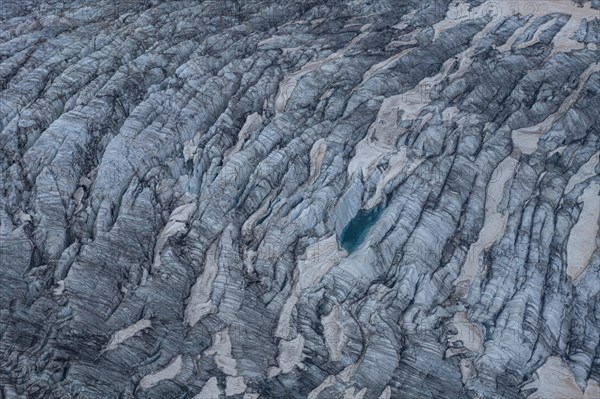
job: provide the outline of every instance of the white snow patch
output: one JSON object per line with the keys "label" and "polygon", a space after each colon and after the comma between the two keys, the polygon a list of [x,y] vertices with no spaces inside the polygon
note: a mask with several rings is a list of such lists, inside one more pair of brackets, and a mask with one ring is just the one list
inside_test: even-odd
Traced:
{"label": "white snow patch", "polygon": [[512,131],[512,136],[513,144],[520,149],[522,153],[531,154],[537,149],[538,141],[541,136],[549,131],[557,120],[562,117],[571,109],[573,104],[579,97],[590,75],[595,72],[600,72],[600,64],[596,63],[591,65],[580,75],[578,87],[567,96],[556,112],[550,115],[543,121],[534,126],[526,127]]}
{"label": "white snow patch", "polygon": [[[527,2],[501,2],[489,0],[484,2],[478,6],[470,9],[469,3],[461,1],[450,5],[444,19],[434,25],[434,40],[438,38],[443,32],[464,22],[488,15],[493,17],[490,25],[494,21],[500,22],[512,15],[530,16],[528,23],[516,30],[506,43],[498,48],[501,53],[510,50],[513,44],[538,17],[549,14],[560,12],[571,16],[569,20],[561,29],[553,41],[554,48],[552,56],[558,52],[564,52],[585,47],[584,45],[571,38],[584,18],[591,19],[594,14],[598,14],[597,10],[592,9],[590,2],[584,3],[582,7],[578,7],[576,3],[570,0],[539,0]],[[538,28],[532,39],[525,43],[520,44],[519,48],[529,46],[538,42],[540,34],[555,21],[553,20]]]}
{"label": "white snow patch", "polygon": [[230,338],[227,327],[223,330],[217,332],[213,338],[213,343],[211,347],[204,352],[205,356],[215,355],[215,362],[220,369],[226,374],[232,376],[237,376],[236,364],[237,364],[236,360],[232,356],[232,347]]}
{"label": "white snow patch", "polygon": [[456,334],[448,338],[448,343],[453,343],[459,341],[463,342],[463,348],[459,348],[451,347],[447,349],[446,356],[450,357],[458,354],[465,353],[465,351],[473,352],[477,352],[481,349],[483,342],[482,336],[483,332],[479,326],[469,321],[466,312],[458,312],[454,314],[453,318],[450,322],[450,324],[457,332]]}
{"label": "white snow patch", "polygon": [[231,396],[243,393],[247,387],[244,381],[244,377],[236,377],[226,376],[226,387],[225,391],[227,396]]}
{"label": "white snow patch", "polygon": [[557,21],[557,19],[556,18],[552,18],[543,24],[539,27],[537,29],[534,34],[534,36],[529,40],[521,43],[515,48],[519,49],[522,49],[533,45],[539,43],[539,39],[541,35]]}
{"label": "white snow patch", "polygon": [[180,354],[170,365],[158,372],[153,374],[147,375],[140,380],[140,386],[145,389],[151,388],[158,383],[163,380],[169,380],[174,378],[181,371],[182,367],[182,358]]}
{"label": "white snow patch", "polygon": [[388,384],[381,394],[378,399],[391,399],[391,389],[389,385]]}
{"label": "white snow patch", "polygon": [[304,358],[303,351],[305,339],[302,335],[298,335],[297,337],[290,341],[282,339],[279,344],[279,349],[278,364],[283,374],[291,372],[296,367],[303,369],[305,368],[302,362]]}
{"label": "white snow patch", "polygon": [[284,111],[288,101],[292,94],[299,80],[308,73],[315,71],[319,69],[326,64],[343,57],[346,50],[346,48],[339,50],[336,52],[321,60],[309,62],[305,65],[297,72],[284,78],[280,85],[278,93],[275,102],[275,106],[276,112],[280,112]]}
{"label": "white snow patch", "polygon": [[253,113],[247,117],[245,122],[238,134],[237,142],[234,147],[226,150],[223,157],[223,164],[227,163],[231,158],[232,155],[239,152],[242,148],[248,137],[255,132],[261,127],[263,120],[262,116],[257,113]]}
{"label": "white snow patch", "polygon": [[336,381],[336,377],[331,375],[327,377],[326,377],[324,381],[318,386],[310,392],[307,398],[308,399],[317,399],[322,391],[323,391],[329,387],[334,386]]}
{"label": "white snow patch", "polygon": [[328,349],[330,361],[340,361],[342,357],[342,350],[348,340],[344,333],[343,326],[340,322],[340,313],[339,304],[335,304],[332,310],[328,315],[321,317],[321,322],[323,326],[325,342]]}
{"label": "white snow patch", "polygon": [[469,358],[462,358],[460,362],[461,378],[463,385],[465,385],[473,374],[473,360]]}
{"label": "white snow patch", "polygon": [[351,387],[346,389],[344,395],[344,399],[363,399],[363,398],[367,391],[366,387],[357,392],[355,392],[355,387]]}
{"label": "white snow patch", "polygon": [[320,174],[325,154],[327,147],[325,139],[321,138],[321,139],[316,140],[311,149],[310,154],[310,173],[309,184],[311,184],[317,179]]}
{"label": "white snow patch", "polygon": [[395,62],[415,48],[408,48],[393,56],[370,67],[370,69],[366,71],[363,75],[363,79],[362,80],[361,85],[365,83],[375,75],[381,71],[389,68],[394,65]]}
{"label": "white snow patch", "polygon": [[507,16],[511,15],[516,11],[514,7],[514,2],[508,2],[486,1],[476,7],[471,8],[467,1],[460,1],[458,2],[452,2],[449,6],[444,19],[433,25],[434,35],[433,40],[436,40],[444,32],[451,28],[468,21],[483,17],[488,15],[493,17],[491,22],[500,20]]}
{"label": "white snow patch", "polygon": [[219,399],[221,392],[218,386],[217,377],[211,377],[205,384],[199,394],[195,395],[193,399]]}
{"label": "white snow patch", "polygon": [[338,249],[337,239],[334,234],[307,247],[303,258],[299,259],[294,278],[295,282],[290,296],[286,301],[281,312],[275,335],[276,337],[287,338],[291,330],[290,327],[291,314],[303,290],[307,289],[322,279],[325,274],[346,255],[346,251]]}
{"label": "white snow patch", "polygon": [[576,185],[596,175],[595,169],[600,161],[600,152],[596,152],[585,164],[581,166],[577,172],[570,178],[566,187],[564,191],[565,194],[569,193]]}
{"label": "white snow patch", "polygon": [[562,117],[571,109],[573,104],[579,97],[590,75],[595,72],[600,72],[600,64],[596,63],[591,65],[580,75],[578,87],[567,96],[556,112],[550,115],[543,121],[534,126],[526,127],[512,131],[512,136],[513,144],[520,149],[522,153],[529,154],[533,153],[537,148],[539,137],[548,132],[557,120]]}
{"label": "white snow patch", "polygon": [[564,361],[560,357],[550,356],[546,361],[535,373],[534,381],[530,382],[521,388],[521,390],[526,390],[534,388],[538,390],[527,397],[529,399],[562,399],[566,398],[573,399],[597,399],[600,395],[600,387],[598,382],[590,379],[586,390],[583,393],[576,382],[572,372]]}
{"label": "white snow patch", "polygon": [[377,184],[375,192],[371,198],[366,202],[366,208],[370,209],[376,206],[383,198],[386,185],[404,171],[405,167],[407,167],[407,173],[412,172],[422,161],[421,159],[414,161],[408,161],[407,154],[407,147],[403,146],[398,152],[393,154],[390,158],[388,167],[384,172]]}
{"label": "white snow patch", "polygon": [[167,223],[159,235],[155,244],[153,268],[155,271],[159,269],[161,264],[160,256],[163,248],[169,238],[179,232],[184,232],[186,229],[186,224],[190,217],[195,212],[197,207],[195,203],[188,203],[180,206],[173,210]]}
{"label": "white snow patch", "polygon": [[213,283],[218,273],[218,266],[216,254],[217,245],[215,241],[207,252],[203,271],[193,286],[191,290],[189,302],[185,310],[184,322],[188,323],[190,326],[194,326],[201,319],[211,312],[212,308],[212,303],[211,296]]}
{"label": "white snow patch", "polygon": [[505,187],[506,182],[513,176],[518,161],[514,158],[509,156],[502,161],[493,172],[491,181],[488,184],[485,203],[485,213],[484,222],[477,241],[471,245],[459,276],[458,276],[453,285],[457,285],[462,282],[468,282],[469,286],[472,282],[474,277],[479,274],[479,257],[482,252],[489,247],[504,234],[504,232],[508,218],[508,212],[500,213],[496,210],[504,195]]}
{"label": "white snow patch", "polygon": [[589,186],[578,199],[583,202],[583,208],[576,223],[571,230],[567,244],[567,273],[574,281],[578,278],[586,268],[596,248],[596,238],[599,229],[600,207],[600,184],[594,183]]}
{"label": "white snow patch", "polygon": [[136,334],[145,329],[151,327],[151,321],[148,319],[142,319],[131,325],[114,333],[111,338],[106,348],[106,351],[113,350],[117,348],[119,344],[123,343],[128,339],[132,337]]}

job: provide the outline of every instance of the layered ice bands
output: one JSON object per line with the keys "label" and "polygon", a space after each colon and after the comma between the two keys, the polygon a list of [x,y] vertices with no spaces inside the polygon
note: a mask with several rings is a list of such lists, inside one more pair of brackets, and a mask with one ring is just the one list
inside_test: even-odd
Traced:
{"label": "layered ice bands", "polygon": [[36,1],[3,0],[0,5],[0,393],[1,398],[398,399],[587,399],[600,397],[600,0],[465,1],[429,0],[214,0],[208,1],[106,0]]}

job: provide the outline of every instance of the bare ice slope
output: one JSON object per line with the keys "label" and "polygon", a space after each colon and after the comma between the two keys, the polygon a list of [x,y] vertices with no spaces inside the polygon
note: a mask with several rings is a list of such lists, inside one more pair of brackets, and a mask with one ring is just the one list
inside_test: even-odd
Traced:
{"label": "bare ice slope", "polygon": [[0,4],[0,398],[404,398],[596,398],[600,396],[600,164],[600,1],[369,0],[191,1],[128,0],[4,1]]}

